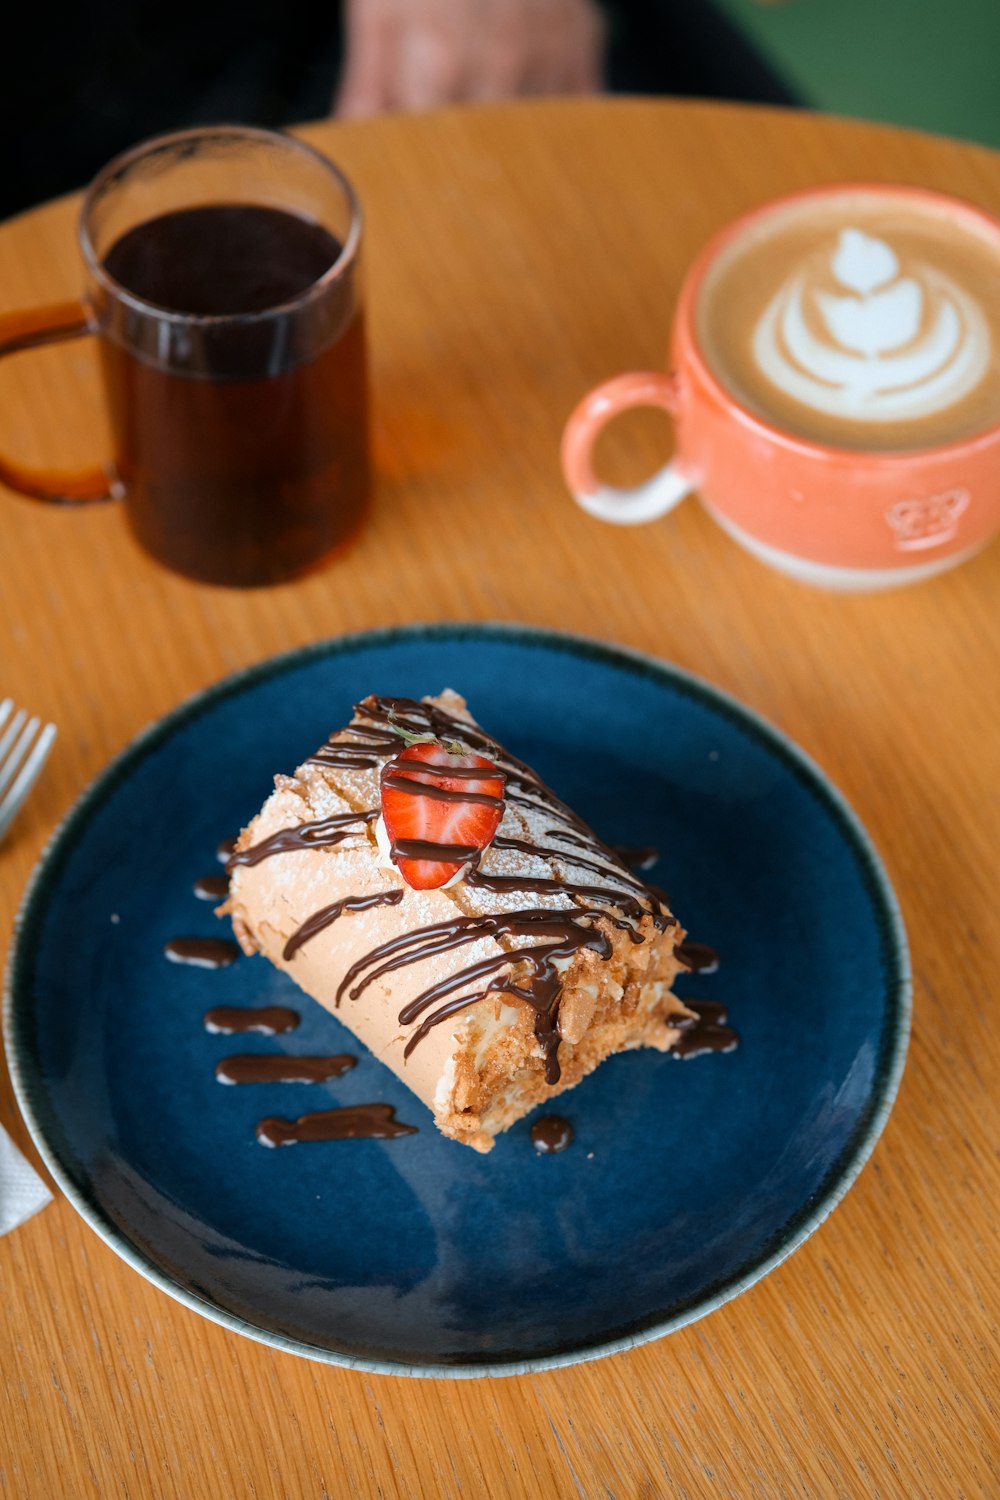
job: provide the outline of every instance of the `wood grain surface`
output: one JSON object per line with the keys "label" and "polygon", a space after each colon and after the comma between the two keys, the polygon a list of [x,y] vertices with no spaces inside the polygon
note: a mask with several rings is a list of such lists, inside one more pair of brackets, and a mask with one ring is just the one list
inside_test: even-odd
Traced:
{"label": "wood grain surface", "polygon": [[[785,581],[739,551],[694,503],[644,530],[605,528],[574,509],[561,484],[556,454],[563,419],[589,385],[618,370],[662,365],[673,302],[685,267],[705,238],[736,213],[782,191],[853,176],[949,189],[1000,213],[1000,158],[981,149],[844,121],[704,104],[597,100],[513,105],[305,131],[353,175],[368,211],[367,281],[376,404],[377,503],[370,527],[344,560],[298,584],[241,594],[192,584],[161,571],[134,548],[113,505],[69,513],[0,494],[0,687],[61,727],[46,776],[0,852],[0,928],[5,944],[26,877],[52,828],[93,775],[151,719],[227,672],[291,646],[362,627],[430,619],[500,619],[578,630],[656,653],[735,693],[800,742],[839,784],[872,833],[898,890],[912,944],[916,981],[914,1037],[899,1100],[874,1157],[833,1217],[787,1263],[732,1304],[670,1338],[614,1358],[536,1376],[463,1382],[375,1378],[310,1363],[243,1340],[174,1303],[125,1266],[61,1200],[0,1241],[0,1492],[16,1497],[223,1497],[736,1496],[998,1496],[997,1394],[1000,1095],[997,1007],[1000,545],[932,583],[871,597],[837,597]],[[107,442],[93,349],[87,341],[9,358],[0,369],[0,445],[17,460],[58,466],[100,460]],[[0,309],[68,298],[81,290],[72,201],[60,201],[0,227]],[[601,450],[608,475],[636,479],[669,450],[668,426],[655,417],[627,419]],[[6,1079],[0,1081],[0,1119],[33,1156]]]}

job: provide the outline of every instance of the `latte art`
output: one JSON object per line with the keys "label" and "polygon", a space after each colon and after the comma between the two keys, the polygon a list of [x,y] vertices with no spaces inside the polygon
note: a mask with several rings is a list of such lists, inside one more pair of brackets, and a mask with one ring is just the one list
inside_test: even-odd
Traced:
{"label": "latte art", "polygon": [[[946,275],[929,265],[915,263],[902,275],[899,260],[890,245],[855,228],[843,229],[824,278],[824,266],[803,268],[772,298],[755,330],[752,349],[761,372],[782,390],[819,411],[869,422],[920,416],[953,405],[977,385],[990,365],[991,330],[976,301]],[[832,278],[836,292],[823,286]]]}
{"label": "latte art", "polygon": [[752,411],[797,436],[841,446],[874,449],[923,448],[986,429],[1000,422],[1000,245],[995,235],[954,209],[865,188],[847,189],[813,200],[790,201],[752,221],[713,261],[700,286],[696,309],[697,336],[707,362],[732,395]]}

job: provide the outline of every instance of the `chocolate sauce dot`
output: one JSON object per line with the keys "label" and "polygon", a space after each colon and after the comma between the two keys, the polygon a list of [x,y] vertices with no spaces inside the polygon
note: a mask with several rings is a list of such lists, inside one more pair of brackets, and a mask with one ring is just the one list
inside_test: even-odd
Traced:
{"label": "chocolate sauce dot", "polygon": [[228,894],[229,882],[226,876],[213,873],[199,877],[193,884],[193,893],[199,900],[218,902],[225,900]]}
{"label": "chocolate sauce dot", "polygon": [[727,1008],[720,1002],[685,997],[683,1004],[696,1014],[692,1017],[670,1017],[669,1024],[680,1030],[680,1035],[669,1051],[676,1057],[686,1059],[697,1057],[713,1052],[729,1052],[735,1050],[739,1043],[739,1034],[726,1024],[728,1020]]}
{"label": "chocolate sauce dot", "polygon": [[222,1083],[234,1085],[261,1083],[320,1083],[339,1077],[355,1067],[358,1058],[349,1054],[325,1056],[291,1056],[283,1054],[252,1053],[235,1055],[220,1060],[215,1067],[216,1078]]}
{"label": "chocolate sauce dot", "polygon": [[396,1120],[394,1108],[390,1105],[373,1103],[338,1108],[306,1114],[293,1120],[279,1117],[268,1117],[260,1121],[256,1127],[257,1140],[266,1147],[283,1147],[302,1142],[316,1142],[361,1139],[389,1140],[417,1133],[417,1128]]}
{"label": "chocolate sauce dot", "polygon": [[720,966],[720,957],[716,950],[707,944],[689,940],[675,946],[674,953],[679,962],[690,972],[705,974],[714,973]]}
{"label": "chocolate sauce dot", "polygon": [[280,1006],[258,1007],[217,1006],[206,1012],[203,1018],[204,1027],[211,1033],[228,1035],[255,1033],[272,1036],[294,1030],[300,1023],[300,1016],[294,1009]]}
{"label": "chocolate sauce dot", "polygon": [[220,863],[225,864],[235,851],[237,840],[234,836],[223,840],[217,845],[216,852],[216,857]]}
{"label": "chocolate sauce dot", "polygon": [[536,1120],[529,1131],[536,1152],[540,1154],[554,1154],[564,1150],[573,1142],[574,1132],[571,1123],[563,1117],[555,1115],[545,1115]]}
{"label": "chocolate sauce dot", "polygon": [[651,869],[658,863],[660,856],[659,847],[649,845],[636,847],[626,846],[614,846],[614,852],[623,863],[637,870],[644,871]]}
{"label": "chocolate sauce dot", "polygon": [[170,961],[214,970],[232,965],[240,955],[240,950],[235,943],[227,939],[192,937],[178,937],[170,940],[164,945],[164,954]]}

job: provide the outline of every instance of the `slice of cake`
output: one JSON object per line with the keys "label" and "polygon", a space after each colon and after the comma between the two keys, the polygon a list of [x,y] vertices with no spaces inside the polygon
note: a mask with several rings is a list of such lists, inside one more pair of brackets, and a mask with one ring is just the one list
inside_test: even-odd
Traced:
{"label": "slice of cake", "polygon": [[290,776],[277,776],[275,790],[235,845],[227,907],[244,950],[261,952],[331,1011],[430,1108],[441,1132],[482,1152],[491,1149],[495,1137],[539,1103],[576,1084],[610,1054],[642,1046],[667,1051],[693,1016],[671,992],[683,933],[659,894],[624,864],[530,769],[487,737],[455,692],[422,700],[369,697],[356,707],[354,720]]}

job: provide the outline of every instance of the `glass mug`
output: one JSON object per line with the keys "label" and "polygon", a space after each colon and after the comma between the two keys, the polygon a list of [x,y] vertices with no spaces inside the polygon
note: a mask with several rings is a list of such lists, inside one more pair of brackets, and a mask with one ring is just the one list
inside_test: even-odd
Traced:
{"label": "glass mug", "polygon": [[365,516],[370,490],[366,362],[359,273],[361,213],[353,187],[336,167],[306,144],[266,130],[228,126],[182,131],[151,140],[112,160],[86,192],[77,229],[88,278],[83,300],[0,317],[0,355],[85,334],[97,334],[114,444],[113,462],[105,468],[64,476],[32,471],[0,457],[0,481],[33,499],[74,504],[120,498],[131,532],[146,552],[171,570],[200,581],[242,587],[275,583],[312,569],[353,537]]}

